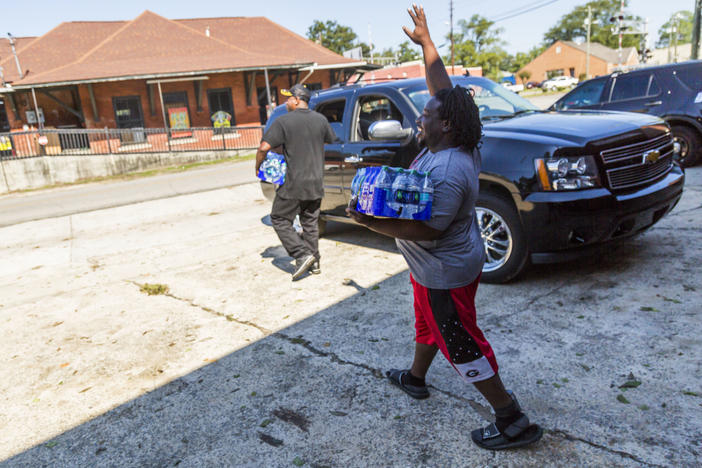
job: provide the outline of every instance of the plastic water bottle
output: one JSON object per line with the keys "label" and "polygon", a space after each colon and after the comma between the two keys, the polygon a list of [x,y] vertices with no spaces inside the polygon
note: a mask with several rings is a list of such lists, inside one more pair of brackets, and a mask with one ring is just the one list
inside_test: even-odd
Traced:
{"label": "plastic water bottle", "polygon": [[362,182],[365,176],[366,168],[358,169],[352,181],[351,186],[351,198],[356,197],[358,198],[360,194],[360,190]]}
{"label": "plastic water bottle", "polygon": [[394,181],[393,182],[391,188],[392,201],[388,204],[396,213],[396,217],[401,218],[405,218],[404,214],[405,204],[405,194],[409,180],[409,174],[402,169],[399,169]]}
{"label": "plastic water bottle", "polygon": [[416,217],[416,219],[426,220],[430,218],[430,216],[433,198],[433,185],[431,181],[430,174],[426,173],[423,177],[423,181],[421,190],[420,194],[419,205],[419,211]]}
{"label": "plastic water bottle", "polygon": [[405,206],[402,213],[404,219],[414,219],[416,214],[420,211],[419,206],[420,201],[421,185],[420,177],[416,170],[411,170],[407,178],[407,183],[403,198]]}
{"label": "plastic water bottle", "polygon": [[385,208],[386,202],[391,196],[393,179],[390,168],[387,166],[382,166],[375,182],[375,186],[374,201],[372,209],[372,214],[375,216],[387,216],[388,214]]}
{"label": "plastic water bottle", "polygon": [[258,177],[262,180],[275,184],[281,185],[283,184],[287,167],[286,162],[283,155],[269,151],[266,156],[259,169]]}

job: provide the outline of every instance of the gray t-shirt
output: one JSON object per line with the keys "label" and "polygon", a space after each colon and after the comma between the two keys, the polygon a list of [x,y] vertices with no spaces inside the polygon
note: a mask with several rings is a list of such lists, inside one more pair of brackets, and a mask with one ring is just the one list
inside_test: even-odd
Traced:
{"label": "gray t-shirt", "polygon": [[419,284],[432,289],[451,289],[465,286],[473,282],[482,270],[485,259],[484,247],[476,217],[475,209],[479,188],[479,175],[481,168],[481,158],[479,150],[475,149],[472,155],[459,148],[451,148],[434,153],[428,151],[413,162],[411,168],[424,172],[429,172],[434,188],[431,218],[424,223],[430,227],[444,232],[439,238],[433,241],[418,241],[396,240],[399,249],[405,259],[414,278]]}
{"label": "gray t-shirt", "polygon": [[287,170],[285,182],[277,191],[277,195],[286,199],[311,200],[321,199],[323,194],[324,144],[335,142],[336,136],[325,117],[317,112],[307,109],[299,109],[276,118],[262,138],[273,147],[282,146],[287,164]]}

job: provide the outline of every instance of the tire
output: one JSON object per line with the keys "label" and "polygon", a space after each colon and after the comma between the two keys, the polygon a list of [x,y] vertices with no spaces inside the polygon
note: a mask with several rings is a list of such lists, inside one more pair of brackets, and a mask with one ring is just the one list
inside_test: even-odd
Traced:
{"label": "tire", "polygon": [[683,167],[689,167],[693,166],[699,162],[702,151],[702,139],[696,131],[688,127],[678,125],[676,126],[672,126],[672,131],[675,141],[679,143],[681,147],[680,153],[675,158],[679,165]]}
{"label": "tire", "polygon": [[492,193],[480,193],[476,206],[477,221],[480,229],[487,257],[481,277],[481,282],[492,283],[505,283],[519,275],[527,264],[528,254],[524,232],[517,212],[513,204],[503,198]]}

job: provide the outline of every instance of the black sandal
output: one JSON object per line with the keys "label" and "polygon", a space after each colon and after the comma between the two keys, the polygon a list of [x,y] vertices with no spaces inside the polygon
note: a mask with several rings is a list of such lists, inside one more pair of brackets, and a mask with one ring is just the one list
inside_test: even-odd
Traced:
{"label": "black sandal", "polygon": [[472,439],[474,443],[482,448],[490,450],[501,450],[522,447],[536,442],[543,436],[543,430],[537,425],[529,424],[528,416],[524,415],[506,428],[502,434],[494,423],[482,429],[477,429],[471,432]]}
{"label": "black sandal", "polygon": [[416,399],[423,399],[428,398],[430,394],[426,386],[416,386],[408,384],[402,382],[402,375],[409,374],[409,370],[390,369],[389,371],[386,371],[386,375],[392,384],[398,387],[412,397]]}

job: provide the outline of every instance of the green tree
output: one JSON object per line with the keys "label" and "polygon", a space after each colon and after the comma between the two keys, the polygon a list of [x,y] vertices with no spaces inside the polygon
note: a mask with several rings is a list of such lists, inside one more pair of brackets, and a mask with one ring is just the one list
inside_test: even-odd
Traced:
{"label": "green tree", "polygon": [[328,20],[325,22],[318,20],[314,20],[313,24],[308,28],[307,33],[308,38],[337,53],[341,54],[345,51],[353,48],[357,46],[355,42],[359,36],[349,27],[338,24],[336,21]]}
{"label": "green tree", "polygon": [[[616,23],[611,22],[610,18],[620,16],[620,0],[593,0],[583,5],[577,6],[569,13],[561,17],[559,21],[544,34],[544,44],[550,45],[559,40],[566,41],[571,41],[575,39],[587,39],[587,28],[586,21],[588,17],[588,5],[592,10],[591,41],[605,45],[611,48],[618,48],[618,34],[611,32]],[[634,34],[623,35],[623,47],[638,47],[641,42],[641,36]],[[643,20],[638,16],[624,14],[624,24],[628,26]],[[625,0],[625,6],[629,3]]]}
{"label": "green tree", "polygon": [[[503,28],[494,28],[494,23],[486,18],[476,14],[467,21],[463,19],[458,21],[459,32],[454,34],[454,56],[455,64],[470,67],[480,66],[483,70],[483,75],[499,82],[501,66],[508,60],[509,55],[501,46],[505,43],[500,38]],[[450,54],[443,59],[448,66],[451,62]]]}
{"label": "green tree", "polygon": [[400,63],[417,60],[421,58],[422,56],[419,50],[410,43],[410,41],[405,41],[400,44],[399,45],[397,53],[398,57],[398,62]]}
{"label": "green tree", "polygon": [[526,84],[526,82],[531,76],[531,72],[528,71],[528,70],[524,70],[520,72],[519,73],[518,75],[523,84]]}
{"label": "green tree", "polygon": [[[672,46],[675,43],[674,38],[677,33],[677,43],[679,44],[692,42],[693,21],[694,22],[693,12],[684,10],[674,13],[667,22],[662,25],[658,31],[659,38],[655,45],[660,48]],[[677,30],[676,34],[672,32],[673,26]]]}

